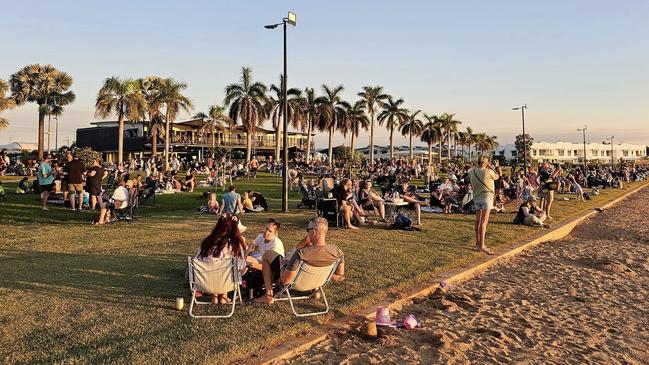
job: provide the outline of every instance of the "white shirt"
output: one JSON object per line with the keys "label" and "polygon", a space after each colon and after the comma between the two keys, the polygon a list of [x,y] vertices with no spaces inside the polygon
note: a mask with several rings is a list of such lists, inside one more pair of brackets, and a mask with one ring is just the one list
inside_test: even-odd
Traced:
{"label": "white shirt", "polygon": [[265,242],[264,234],[259,234],[255,239],[254,243],[257,247],[257,251],[254,252],[250,255],[258,259],[262,257],[266,251],[270,251],[270,250],[274,251],[280,255],[284,257],[285,253],[283,243],[277,236],[269,242]]}
{"label": "white shirt", "polygon": [[124,187],[120,186],[115,189],[115,190],[112,196],[112,199],[120,201],[124,203],[118,208],[122,209],[128,206],[129,199],[129,195],[128,190]]}

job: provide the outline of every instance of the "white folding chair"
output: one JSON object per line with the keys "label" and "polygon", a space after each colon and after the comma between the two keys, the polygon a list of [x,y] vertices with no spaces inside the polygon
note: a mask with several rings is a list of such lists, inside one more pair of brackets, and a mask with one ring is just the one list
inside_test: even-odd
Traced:
{"label": "white folding chair", "polygon": [[[192,318],[227,318],[232,316],[234,312],[237,299],[242,303],[242,298],[240,290],[241,276],[238,270],[237,258],[216,259],[209,264],[191,256],[187,258],[189,271],[189,283],[192,294],[189,313]],[[193,310],[194,304],[200,305],[211,304],[211,302],[206,302],[197,300],[196,295],[197,290],[208,295],[226,294],[233,291],[232,306],[230,312],[225,315],[194,315]]]}
{"label": "white folding chair", "polygon": [[[329,312],[329,307],[323,287],[330,281],[339,263],[339,259],[330,265],[323,267],[315,267],[303,262],[300,265],[297,273],[293,280],[288,284],[275,296],[275,301],[288,300],[294,314],[299,317],[323,314]],[[320,291],[325,305],[325,310],[317,312],[298,313],[295,309],[293,301],[310,298],[310,296],[291,296],[290,290],[301,292]]]}

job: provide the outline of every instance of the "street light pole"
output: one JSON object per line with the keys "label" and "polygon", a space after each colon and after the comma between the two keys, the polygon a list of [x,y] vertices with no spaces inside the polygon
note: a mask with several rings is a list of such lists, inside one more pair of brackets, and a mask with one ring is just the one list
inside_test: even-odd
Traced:
{"label": "street light pole", "polygon": [[614,169],[614,136],[612,136],[605,139],[610,141],[611,149],[611,169]]}
{"label": "street light pole", "polygon": [[584,160],[584,166],[587,171],[588,168],[586,154],[586,144],[585,131],[587,130],[587,126],[585,125],[584,124],[584,128],[577,129],[577,131],[582,131],[583,133],[583,142]]}
{"label": "street light pole", "polygon": [[283,100],[282,104],[283,122],[283,144],[282,157],[283,161],[282,168],[282,212],[288,212],[288,134],[287,129],[288,125],[287,118],[287,24],[294,26],[296,25],[296,15],[290,11],[287,18],[283,18],[281,23],[274,24],[265,26],[266,29],[274,29],[283,24],[283,45],[284,49],[283,56],[283,85],[282,90]]}
{"label": "street light pole", "polygon": [[526,143],[525,124],[525,116],[524,112],[526,108],[527,110],[527,106],[525,103],[524,105],[520,107],[512,108],[512,110],[516,110],[520,109],[522,114],[522,122],[523,140],[524,160],[523,171],[525,174],[527,167],[527,147]]}
{"label": "street light pole", "polygon": [[288,140],[287,125],[288,127],[287,118],[287,42],[287,21],[283,19],[284,53],[284,65],[283,102],[283,151],[282,155],[283,161],[283,168],[282,175],[283,179],[282,184],[282,212],[288,212]]}

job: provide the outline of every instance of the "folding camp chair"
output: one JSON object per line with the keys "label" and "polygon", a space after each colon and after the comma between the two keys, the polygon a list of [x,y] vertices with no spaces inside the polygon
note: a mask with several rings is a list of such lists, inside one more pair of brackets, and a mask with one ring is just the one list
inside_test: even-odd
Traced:
{"label": "folding camp chair", "polygon": [[[330,282],[331,278],[338,266],[339,260],[330,265],[323,267],[315,267],[303,262],[299,266],[297,274],[291,282],[282,288],[280,292],[275,296],[275,300],[288,300],[294,314],[299,317],[323,314],[329,312],[329,307],[323,287]],[[291,296],[291,290],[301,292],[320,291],[325,305],[325,310],[317,312],[297,313],[295,309],[293,301],[310,298],[310,296]]]}
{"label": "folding camp chair", "polygon": [[[189,313],[192,318],[228,318],[232,316],[234,312],[237,299],[242,303],[242,296],[240,291],[241,277],[238,269],[237,258],[216,259],[210,263],[206,263],[196,258],[190,256],[187,258],[188,262],[189,285],[192,292],[192,297],[189,309]],[[226,294],[233,291],[232,306],[230,312],[225,315],[194,315],[193,310],[194,304],[200,305],[211,304],[211,302],[206,302],[197,300],[196,295],[197,291],[207,294],[215,295],[220,294]]]}

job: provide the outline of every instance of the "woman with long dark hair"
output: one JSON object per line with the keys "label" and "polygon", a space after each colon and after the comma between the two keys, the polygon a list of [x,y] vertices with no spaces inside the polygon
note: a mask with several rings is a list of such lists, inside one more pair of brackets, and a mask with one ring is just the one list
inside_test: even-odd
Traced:
{"label": "woman with long dark hair", "polygon": [[[202,242],[198,253],[197,258],[204,262],[210,262],[215,259],[233,258],[234,257],[238,258],[238,270],[243,275],[246,270],[246,262],[245,257],[247,246],[244,238],[241,233],[245,228],[241,229],[239,218],[235,215],[225,214],[220,217],[212,231]],[[212,299],[214,303],[227,304],[229,300],[225,294],[220,294]]]}

